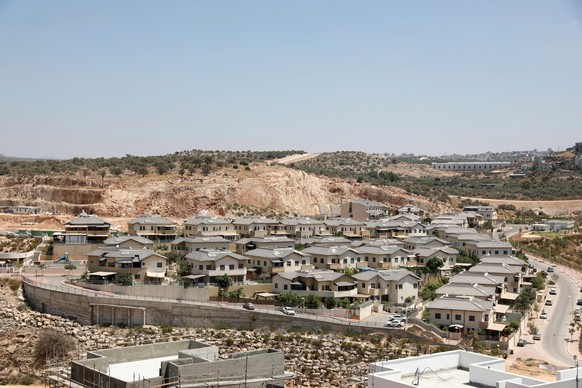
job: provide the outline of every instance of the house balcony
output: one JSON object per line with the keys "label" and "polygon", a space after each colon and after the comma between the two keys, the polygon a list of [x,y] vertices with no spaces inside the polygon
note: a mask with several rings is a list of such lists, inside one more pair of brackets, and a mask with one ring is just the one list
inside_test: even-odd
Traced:
{"label": "house balcony", "polygon": [[199,270],[193,271],[193,275],[202,274],[211,277],[221,276],[225,274],[229,276],[246,276],[247,272],[246,268],[242,269],[225,269],[219,270],[221,269],[207,270]]}
{"label": "house balcony", "polygon": [[301,290],[292,291],[302,297],[305,297],[311,294],[315,295],[322,298],[346,298],[353,297],[358,294],[357,290],[355,287],[354,289],[345,291],[336,291],[328,290],[330,291]]}

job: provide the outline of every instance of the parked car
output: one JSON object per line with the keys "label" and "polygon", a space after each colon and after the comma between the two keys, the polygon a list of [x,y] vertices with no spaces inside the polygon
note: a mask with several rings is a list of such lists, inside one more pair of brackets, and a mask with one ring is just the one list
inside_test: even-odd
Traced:
{"label": "parked car", "polygon": [[552,306],[553,304],[553,300],[551,299],[546,299],[545,304],[547,306]]}
{"label": "parked car", "polygon": [[517,346],[520,347],[524,347],[527,343],[526,339],[520,338],[517,343]]}
{"label": "parked car", "polygon": [[281,310],[284,314],[294,316],[296,314],[293,308],[291,307],[282,307]]}
{"label": "parked car", "polygon": [[582,299],[578,299],[577,301],[577,305],[582,305]]}
{"label": "parked car", "polygon": [[255,310],[255,307],[253,303],[248,302],[243,304],[243,308],[249,310]]}
{"label": "parked car", "polygon": [[541,340],[541,335],[540,333],[536,333],[535,335],[534,333],[533,340]]}
{"label": "parked car", "polygon": [[550,266],[547,268],[547,272],[555,272],[555,268],[552,266]]}
{"label": "parked car", "polygon": [[402,314],[394,314],[396,315],[392,315],[389,319],[389,321],[397,320],[401,320],[405,318],[404,317]]}
{"label": "parked car", "polygon": [[392,320],[385,324],[385,327],[389,327],[394,328],[403,327],[405,323],[405,321],[401,320]]}
{"label": "parked car", "polygon": [[551,287],[553,288],[550,288],[549,293],[551,295],[557,295],[557,289],[555,287]]}
{"label": "parked car", "polygon": [[582,314],[578,313],[575,313],[574,318],[575,321],[580,321],[582,318]]}
{"label": "parked car", "polygon": [[539,317],[541,319],[546,319],[548,318],[548,314],[544,311],[543,310]]}

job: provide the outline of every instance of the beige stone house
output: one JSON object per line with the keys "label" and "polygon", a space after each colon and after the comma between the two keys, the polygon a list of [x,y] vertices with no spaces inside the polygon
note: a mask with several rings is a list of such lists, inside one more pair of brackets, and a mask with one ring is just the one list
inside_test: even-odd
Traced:
{"label": "beige stone house", "polygon": [[131,235],[135,235],[147,238],[157,243],[169,243],[177,238],[177,227],[176,223],[161,216],[147,214],[131,219],[128,223],[128,233]]}
{"label": "beige stone house", "polygon": [[166,276],[167,266],[167,258],[148,249],[135,249],[131,248],[127,249],[112,247],[99,248],[88,253],[87,269],[88,269],[90,278],[93,275],[103,278],[110,278],[118,279],[121,274],[130,274],[137,283],[162,283]]}
{"label": "beige stone house", "polygon": [[247,273],[246,262],[247,258],[241,255],[228,251],[200,250],[188,253],[185,257],[187,262],[191,268],[192,278],[199,282],[212,285],[216,285],[217,281],[216,278],[225,275],[229,276],[232,280],[233,284],[241,285],[245,284]]}
{"label": "beige stone house", "polygon": [[390,302],[398,304],[402,304],[409,300],[414,301],[418,299],[418,293],[420,278],[415,274],[405,269],[388,269],[386,270],[375,270],[363,271],[352,276],[357,283],[357,287],[358,293],[368,295],[384,302]]}
{"label": "beige stone house", "polygon": [[235,227],[230,220],[217,217],[203,216],[198,216],[187,219],[184,223],[183,237],[221,237],[233,241],[239,238],[239,234],[235,231]]}

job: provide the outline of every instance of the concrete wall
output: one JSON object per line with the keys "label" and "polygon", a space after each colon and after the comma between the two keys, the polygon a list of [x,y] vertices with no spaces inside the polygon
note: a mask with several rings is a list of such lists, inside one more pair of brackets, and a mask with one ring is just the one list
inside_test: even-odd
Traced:
{"label": "concrete wall", "polygon": [[110,284],[105,285],[99,284],[86,284],[84,283],[82,287],[93,290],[109,292],[122,295],[141,297],[149,297],[175,299],[198,301],[209,301],[209,295],[208,288],[201,288],[193,287],[185,288],[180,285],[135,285],[130,287]]}
{"label": "concrete wall", "polygon": [[75,244],[53,243],[53,254],[52,258],[55,260],[65,255],[67,251],[71,260],[87,260],[87,254],[93,250],[103,247],[103,244]]}

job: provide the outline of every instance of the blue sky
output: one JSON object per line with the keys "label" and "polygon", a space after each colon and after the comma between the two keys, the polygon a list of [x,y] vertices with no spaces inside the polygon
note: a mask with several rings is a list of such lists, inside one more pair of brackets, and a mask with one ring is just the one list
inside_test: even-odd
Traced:
{"label": "blue sky", "polygon": [[576,0],[472,1],[143,1],[55,1],[0,0],[0,153],[12,156],[61,158],[136,155],[156,155],[191,149],[258,150],[302,149],[311,152],[355,150],[373,153],[409,153],[433,155],[567,147],[582,139],[582,3]]}

